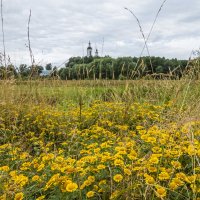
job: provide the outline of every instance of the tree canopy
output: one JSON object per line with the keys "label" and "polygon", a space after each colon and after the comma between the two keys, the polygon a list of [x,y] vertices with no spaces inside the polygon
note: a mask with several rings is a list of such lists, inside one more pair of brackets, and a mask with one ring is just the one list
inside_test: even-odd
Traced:
{"label": "tree canopy", "polygon": [[172,76],[181,77],[182,72],[183,72],[187,65],[187,60],[167,59],[164,57],[143,57],[139,58],[133,57],[126,57],[112,58],[107,56],[105,57],[74,57],[70,58],[68,62],[66,63],[65,68],[60,69],[58,73],[61,79],[67,80],[78,79],[134,79],[142,77],[147,75],[158,74],[167,74]]}
{"label": "tree canopy", "polygon": [[[110,56],[100,57],[94,57],[71,57],[68,61],[63,68],[58,68],[49,63],[44,66],[37,65],[29,66],[25,64],[21,64],[18,68],[11,64],[7,66],[0,66],[0,79],[11,78],[19,78],[23,79],[34,78],[50,78],[54,77],[59,78],[63,80],[69,80],[92,79],[90,80],[99,79],[111,79],[115,80],[132,79],[137,79],[145,77],[152,77],[160,79],[160,78],[167,77],[173,79],[177,79],[181,78],[184,73],[189,71],[189,69],[194,68],[192,64],[188,65],[188,60],[169,59],[164,57],[143,57],[139,58],[135,57],[125,57],[111,58]],[[47,77],[43,76],[45,70],[51,71]],[[195,68],[196,72],[198,70]]]}

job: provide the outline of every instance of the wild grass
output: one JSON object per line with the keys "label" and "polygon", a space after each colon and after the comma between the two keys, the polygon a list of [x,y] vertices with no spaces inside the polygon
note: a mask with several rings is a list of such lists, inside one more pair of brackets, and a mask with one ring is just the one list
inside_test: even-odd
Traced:
{"label": "wild grass", "polygon": [[0,94],[1,102],[8,103],[16,103],[20,105],[27,104],[40,104],[42,103],[54,106],[62,103],[66,101],[70,101],[75,103],[79,102],[80,96],[85,104],[89,105],[91,101],[98,100],[124,102],[136,102],[141,103],[146,102],[158,105],[170,101],[172,101],[175,107],[179,108],[181,112],[184,111],[191,115],[195,115],[199,112],[200,90],[200,80],[194,80],[188,81],[188,79],[176,80],[144,80],[127,80],[123,81],[119,80],[88,80],[68,81],[52,80],[21,81],[0,81]]}
{"label": "wild grass", "polygon": [[164,80],[111,81],[106,80],[88,81],[44,81],[20,82],[1,82],[0,89],[0,117],[0,157],[1,161],[0,170],[0,191],[1,199],[100,199],[104,200],[115,199],[198,199],[199,191],[199,128],[200,120],[198,116],[199,111],[200,81],[181,81]]}
{"label": "wild grass", "polygon": [[[29,81],[11,80],[0,80],[0,199],[13,199],[17,200],[28,199],[34,199],[39,200],[46,199],[87,200],[85,199],[102,200],[112,199],[123,200],[153,200],[162,199],[175,200],[200,200],[200,115],[200,99],[199,58],[192,62],[188,62],[188,69],[180,80],[156,80],[151,77],[142,77],[137,80],[78,80],[74,81],[48,80],[31,80],[31,75]],[[147,42],[160,12],[166,0],[164,0],[156,16],[147,38],[144,35],[138,19],[130,9],[137,21],[145,43],[144,47],[148,49]],[[31,10],[28,22],[28,33],[29,49],[32,67],[34,67],[34,57],[31,49],[29,35],[29,27],[31,16]],[[5,46],[4,44],[4,57],[6,72],[7,74]],[[1,15],[3,30],[3,16]],[[2,14],[2,0],[1,2],[1,14]]]}
{"label": "wild grass", "polygon": [[72,81],[50,80],[31,80],[27,81],[9,80],[0,82],[0,158],[1,162],[0,169],[0,199],[83,199],[99,199],[103,200],[114,199],[198,199],[199,193],[199,169],[200,165],[199,156],[199,128],[200,120],[199,116],[200,106],[200,81],[187,76],[180,80],[147,80],[143,79],[135,80],[80,80]]}

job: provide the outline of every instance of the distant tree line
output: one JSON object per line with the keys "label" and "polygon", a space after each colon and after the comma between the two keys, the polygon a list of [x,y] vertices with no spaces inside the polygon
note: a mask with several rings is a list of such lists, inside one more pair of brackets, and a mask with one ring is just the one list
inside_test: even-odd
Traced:
{"label": "distant tree line", "polygon": [[44,70],[49,71],[48,76],[49,77],[54,77],[58,76],[58,71],[56,66],[53,67],[51,63],[48,63],[45,67],[38,65],[29,66],[26,64],[20,64],[19,67],[15,67],[13,64],[9,64],[6,66],[1,65],[0,68],[0,79],[19,79],[26,80],[32,78],[30,79],[46,78],[44,77],[48,75],[44,75],[42,74]]}
{"label": "distant tree line", "polygon": [[61,68],[58,73],[61,79],[65,80],[80,79],[134,79],[150,75],[160,79],[161,76],[169,76],[179,78],[181,77],[187,65],[188,60],[167,59],[163,57],[143,57],[139,58],[135,57],[126,57],[112,58],[108,56],[103,57],[73,57],[69,59],[64,68]]}
{"label": "distant tree line", "polygon": [[[164,57],[143,57],[139,58],[135,57],[126,57],[112,58],[108,56],[103,57],[74,57],[70,58],[63,68],[58,69],[58,68],[50,63],[46,64],[46,66],[37,65],[29,66],[25,64],[22,64],[18,67],[13,66],[15,65],[10,64],[6,66],[0,66],[0,79],[9,78],[23,79],[24,80],[31,78],[31,79],[44,78],[57,78],[62,80],[66,80],[103,79],[123,80],[124,79],[137,79],[143,77],[152,77],[158,79],[166,78],[173,79],[180,79],[184,73],[189,71],[188,64],[188,60],[168,59]],[[44,74],[43,72],[44,70],[50,73]],[[197,71],[196,74],[200,74]],[[192,67],[192,65],[189,66]]]}

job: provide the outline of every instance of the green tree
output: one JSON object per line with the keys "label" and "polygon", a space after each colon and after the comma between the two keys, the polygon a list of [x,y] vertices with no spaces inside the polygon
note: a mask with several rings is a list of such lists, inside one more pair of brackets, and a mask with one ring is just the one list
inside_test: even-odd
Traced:
{"label": "green tree", "polygon": [[49,63],[47,65],[46,63],[45,69],[48,70],[52,70],[52,65],[53,64]]}

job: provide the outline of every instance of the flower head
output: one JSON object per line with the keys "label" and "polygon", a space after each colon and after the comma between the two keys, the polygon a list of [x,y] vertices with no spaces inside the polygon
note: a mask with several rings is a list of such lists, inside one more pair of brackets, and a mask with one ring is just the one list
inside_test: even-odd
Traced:
{"label": "flower head", "polygon": [[21,192],[16,194],[15,195],[14,200],[22,200],[24,198],[24,194]]}
{"label": "flower head", "polygon": [[88,191],[86,195],[88,199],[89,198],[90,198],[94,196],[95,194],[95,192],[93,191],[89,191],[89,193]]}
{"label": "flower head", "polygon": [[78,187],[78,185],[77,184],[72,182],[72,183],[67,184],[66,189],[66,191],[70,192],[74,192]]}
{"label": "flower head", "polygon": [[170,177],[168,173],[164,171],[165,172],[161,172],[159,175],[159,180],[166,180],[170,179]]}
{"label": "flower head", "polygon": [[124,177],[120,174],[116,174],[113,178],[115,182],[121,182],[123,178]]}
{"label": "flower head", "polygon": [[166,189],[164,187],[158,186],[157,185],[156,195],[161,198],[165,197],[166,195]]}

